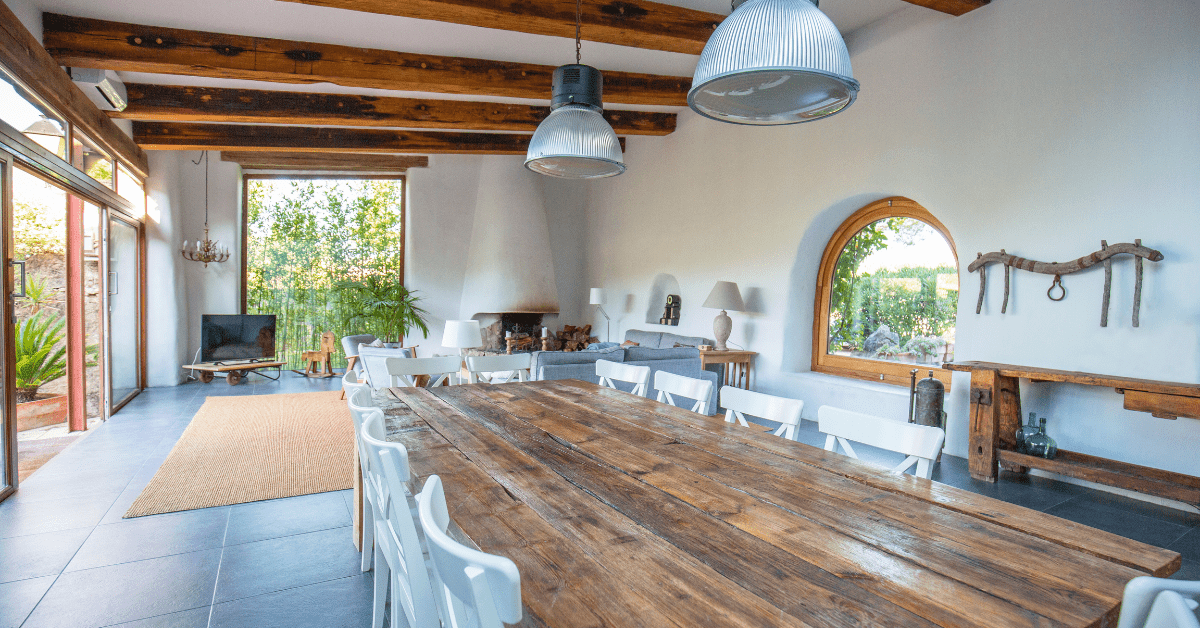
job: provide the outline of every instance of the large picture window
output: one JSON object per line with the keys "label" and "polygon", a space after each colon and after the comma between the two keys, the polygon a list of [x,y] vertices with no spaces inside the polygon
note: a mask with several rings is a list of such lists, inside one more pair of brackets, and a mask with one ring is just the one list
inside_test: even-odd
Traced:
{"label": "large picture window", "polygon": [[354,311],[347,311],[349,299],[343,298],[348,290],[360,292],[362,287],[403,285],[404,235],[404,177],[376,178],[307,178],[246,175],[244,310],[247,314],[276,314],[276,356],[291,368],[304,368],[301,352],[318,348],[322,332],[332,332],[338,337],[363,331],[354,328]]}
{"label": "large picture window", "polygon": [[890,198],[870,204],[852,215],[833,235],[824,253],[819,272],[814,329],[813,371],[906,385],[914,368],[932,371],[948,385],[950,376],[939,365],[953,359],[959,280],[955,247],[945,227],[920,205],[906,198]]}

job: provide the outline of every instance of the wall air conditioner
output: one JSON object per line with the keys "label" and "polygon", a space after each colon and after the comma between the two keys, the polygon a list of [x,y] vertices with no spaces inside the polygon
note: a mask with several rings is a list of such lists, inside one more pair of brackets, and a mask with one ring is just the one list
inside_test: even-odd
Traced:
{"label": "wall air conditioner", "polygon": [[101,110],[112,111],[122,111],[128,106],[126,87],[115,73],[99,69],[75,68],[67,68],[70,77],[81,89]]}

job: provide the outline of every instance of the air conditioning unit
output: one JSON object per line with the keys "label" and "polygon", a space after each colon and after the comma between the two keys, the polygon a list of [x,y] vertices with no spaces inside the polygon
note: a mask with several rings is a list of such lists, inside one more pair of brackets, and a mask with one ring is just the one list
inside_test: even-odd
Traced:
{"label": "air conditioning unit", "polygon": [[116,111],[123,111],[128,104],[126,87],[115,73],[99,69],[75,68],[67,68],[70,77],[101,110]]}

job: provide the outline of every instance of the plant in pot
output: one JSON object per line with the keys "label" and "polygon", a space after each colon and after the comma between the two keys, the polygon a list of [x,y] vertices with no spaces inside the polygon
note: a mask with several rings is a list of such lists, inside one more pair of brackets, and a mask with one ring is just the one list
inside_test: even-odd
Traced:
{"label": "plant in pot", "polygon": [[938,355],[938,349],[946,343],[942,338],[934,336],[913,336],[905,345],[904,350],[919,356],[923,362],[928,361],[930,357]]}
{"label": "plant in pot", "polygon": [[412,330],[417,329],[427,336],[429,332],[425,319],[428,313],[418,305],[421,298],[393,278],[386,275],[369,275],[360,280],[343,280],[334,285],[338,316],[346,330],[352,333],[370,333],[388,342],[403,342],[403,338]]}

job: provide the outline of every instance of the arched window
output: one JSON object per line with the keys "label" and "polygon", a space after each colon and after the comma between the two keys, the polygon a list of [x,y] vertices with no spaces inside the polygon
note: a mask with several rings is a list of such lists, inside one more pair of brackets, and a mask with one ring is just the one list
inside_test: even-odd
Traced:
{"label": "arched window", "polygon": [[825,250],[818,274],[814,323],[812,371],[908,386],[912,368],[921,369],[921,378],[930,370],[949,387],[949,372],[939,368],[943,361],[953,360],[959,280],[955,246],[946,228],[922,206],[908,198],[894,197],[869,204],[851,215],[832,236]]}

